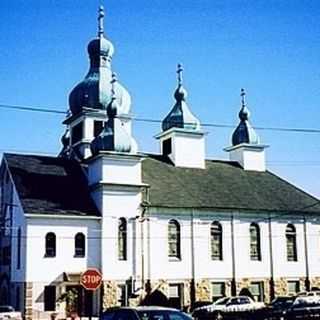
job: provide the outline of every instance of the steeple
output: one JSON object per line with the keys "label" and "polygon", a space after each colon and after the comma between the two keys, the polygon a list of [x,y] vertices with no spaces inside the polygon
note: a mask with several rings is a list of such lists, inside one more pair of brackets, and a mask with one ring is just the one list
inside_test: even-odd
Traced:
{"label": "steeple", "polygon": [[197,131],[201,130],[200,121],[193,115],[188,106],[186,102],[187,95],[187,91],[183,86],[183,68],[181,64],[178,64],[177,69],[177,78],[178,86],[174,93],[174,97],[176,102],[172,109],[162,122],[162,130],[165,131],[171,128],[182,128],[190,130]]}
{"label": "steeple", "polygon": [[183,85],[183,68],[181,64],[178,64],[177,71],[177,87],[174,93],[174,97],[176,101],[172,109],[162,122],[162,132],[155,137],[160,140],[160,149],[162,154],[169,157],[175,166],[198,168],[205,168],[205,156],[204,133],[201,129],[200,121],[192,114],[186,101],[187,97],[187,92]]}
{"label": "steeple", "polygon": [[239,163],[245,170],[258,171],[266,171],[265,154],[264,149],[269,146],[260,144],[260,140],[257,134],[254,129],[251,125],[249,121],[250,113],[247,107],[245,90],[241,88],[241,108],[238,115],[240,120],[240,122],[236,128],[232,135],[232,146],[224,149],[225,151],[229,152],[229,156],[231,161],[235,161]]}
{"label": "steeple", "polygon": [[[131,134],[131,98],[128,92],[118,81],[114,80],[112,67],[111,63],[114,52],[114,47],[110,40],[105,36],[104,20],[105,16],[104,8],[100,6],[98,11],[97,24],[97,36],[88,43],[88,52],[90,60],[90,65],[88,73],[82,81],[74,87],[69,96],[69,105],[70,109],[67,117],[64,122],[67,126],[70,132],[70,149],[68,153],[71,157],[76,154],[76,158],[81,160],[91,156],[91,142],[101,133],[101,129],[105,127],[104,134],[105,138],[108,134],[114,135],[117,130],[115,141],[116,145],[118,140],[121,135],[129,137],[129,141],[134,145],[133,149],[136,149],[136,143],[132,141]],[[108,119],[107,114],[111,108],[116,108],[116,113],[117,118]],[[122,151],[128,152],[128,146],[126,146]],[[124,128],[116,129],[119,123]],[[121,138],[121,143],[125,140]],[[104,149],[105,145],[100,147]],[[107,148],[111,148],[109,144]]]}
{"label": "steeple", "polygon": [[254,129],[252,127],[249,121],[250,113],[247,107],[245,98],[246,96],[245,90],[241,88],[241,108],[239,114],[240,123],[239,124],[235,130],[232,136],[232,144],[233,146],[238,145],[242,143],[255,144],[259,144],[260,140]]}
{"label": "steeple", "polygon": [[[114,52],[114,47],[111,41],[106,38],[104,32],[104,21],[105,13],[103,7],[100,6],[98,14],[98,32],[97,37],[90,41],[88,45],[88,52],[90,60],[90,67],[85,79],[78,84],[70,93],[69,100],[70,109],[73,115],[75,115],[89,108],[92,109],[105,110],[111,99],[111,75],[112,77],[111,63]],[[121,84],[117,83],[115,90],[115,94],[119,103],[121,114],[127,114],[130,112],[131,100],[130,96],[126,89]]]}
{"label": "steeple", "polygon": [[117,74],[113,73],[111,83],[111,100],[106,109],[108,120],[105,124],[104,128],[100,134],[92,141],[91,146],[91,151],[93,155],[97,155],[101,151],[105,151],[124,152],[128,153],[131,152],[136,153],[137,149],[135,140],[129,135],[122,123],[121,118],[117,118],[119,110],[119,105],[117,101],[115,90],[116,85],[117,81],[116,75]]}

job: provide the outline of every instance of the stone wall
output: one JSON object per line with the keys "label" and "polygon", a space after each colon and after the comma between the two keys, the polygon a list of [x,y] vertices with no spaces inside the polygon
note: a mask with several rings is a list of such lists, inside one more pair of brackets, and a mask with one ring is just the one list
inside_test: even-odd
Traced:
{"label": "stone wall", "polygon": [[31,282],[25,282],[24,285],[24,295],[25,299],[24,303],[25,309],[25,320],[32,320],[33,318],[33,304],[32,300],[33,296],[32,297],[33,283]]}

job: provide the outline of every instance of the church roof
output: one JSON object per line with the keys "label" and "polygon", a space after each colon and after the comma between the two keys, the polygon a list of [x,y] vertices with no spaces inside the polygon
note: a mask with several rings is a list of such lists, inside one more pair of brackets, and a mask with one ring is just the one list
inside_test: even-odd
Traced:
{"label": "church roof", "polygon": [[[263,172],[246,171],[235,162],[210,160],[206,160],[206,169],[187,168],[175,167],[168,157],[148,154],[142,163],[142,182],[149,185],[149,201],[151,206],[166,208],[192,208],[218,210],[230,210],[260,212],[264,211],[288,213],[320,213],[320,203],[318,199],[308,194],[269,171]],[[101,216],[91,199],[85,174],[78,162],[64,158],[33,155],[4,154],[7,162],[25,213],[58,214],[67,214],[97,216]]]}
{"label": "church roof", "polygon": [[167,157],[151,155],[142,162],[143,176],[143,182],[150,185],[149,198],[151,205],[156,207],[179,208],[194,208],[230,210],[238,210],[284,212],[294,213],[295,212],[300,212],[320,213],[320,203],[318,199],[308,194],[272,173],[268,171],[264,172],[246,171],[236,162],[207,160],[205,169],[174,167]]}
{"label": "church roof", "polygon": [[85,215],[83,216],[100,216],[99,212],[90,196],[86,178],[81,166],[76,161],[66,159],[62,157],[53,157],[33,155],[7,154],[3,154],[8,164],[9,169],[14,181],[15,186],[25,213],[52,214]]}

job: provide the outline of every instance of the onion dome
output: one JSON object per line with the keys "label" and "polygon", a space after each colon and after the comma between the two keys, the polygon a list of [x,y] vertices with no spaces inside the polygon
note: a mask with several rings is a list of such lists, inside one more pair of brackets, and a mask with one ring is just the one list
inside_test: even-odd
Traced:
{"label": "onion dome", "polygon": [[171,128],[183,128],[188,130],[197,131],[201,130],[200,121],[193,115],[188,106],[186,102],[187,94],[186,90],[182,84],[182,73],[183,69],[181,64],[178,64],[177,75],[178,73],[178,86],[174,93],[174,97],[176,102],[169,114],[165,118],[162,123],[162,130],[165,131]]}
{"label": "onion dome", "polygon": [[97,154],[101,151],[130,152],[135,152],[137,148],[134,140],[127,132],[121,121],[121,119],[117,118],[119,107],[116,96],[115,89],[117,81],[115,74],[113,74],[111,84],[111,100],[106,109],[108,118],[108,120],[105,124],[105,126],[101,133],[92,141],[90,147],[93,155]]}
{"label": "onion dome", "polygon": [[235,130],[232,136],[232,145],[235,146],[243,143],[256,145],[260,143],[260,140],[254,129],[252,127],[248,120],[250,116],[250,113],[246,105],[245,98],[246,94],[244,90],[245,89],[241,89],[241,101],[242,105],[241,109],[239,113],[240,122],[236,129]]}
{"label": "onion dome", "polygon": [[[98,36],[89,43],[88,48],[88,52],[90,60],[90,67],[85,79],[78,84],[71,92],[69,96],[69,105],[72,115],[78,114],[85,108],[105,110],[110,102],[111,100],[111,83],[112,77],[111,62],[114,51],[114,46],[104,35],[103,25],[104,11],[102,5],[99,9],[98,24]],[[127,114],[130,112],[131,100],[130,96],[126,89],[120,84],[118,82],[115,88],[115,93],[119,106],[118,110],[119,114]]]}

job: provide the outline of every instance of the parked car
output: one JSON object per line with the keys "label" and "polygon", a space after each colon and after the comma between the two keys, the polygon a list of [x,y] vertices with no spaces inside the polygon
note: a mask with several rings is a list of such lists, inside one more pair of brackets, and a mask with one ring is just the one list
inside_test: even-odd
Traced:
{"label": "parked car", "polygon": [[297,297],[300,298],[304,299],[306,302],[313,303],[320,303],[320,291],[302,291],[297,294]]}
{"label": "parked car", "polygon": [[297,297],[291,296],[278,296],[267,306],[266,307],[263,311],[264,318],[269,319],[277,319],[283,316],[286,312],[292,305]]}
{"label": "parked car", "polygon": [[191,316],[183,312],[176,309],[154,306],[140,306],[135,308],[129,307],[118,307],[109,309],[102,313],[99,320],[192,320]]}
{"label": "parked car", "polygon": [[0,320],[22,320],[22,317],[21,312],[15,311],[13,307],[8,305],[0,305]]}
{"label": "parked car", "polygon": [[229,313],[234,313],[249,312],[261,309],[265,307],[265,304],[261,302],[256,302],[247,296],[236,296],[234,297],[228,297],[222,298],[213,303],[213,304],[202,307],[195,309],[192,315],[195,319],[213,319],[221,317],[221,315]]}
{"label": "parked car", "polygon": [[288,320],[295,319],[299,319],[320,318],[320,302],[308,302],[305,298],[304,296],[300,296],[298,297],[297,297],[293,304],[283,313],[283,318]]}

